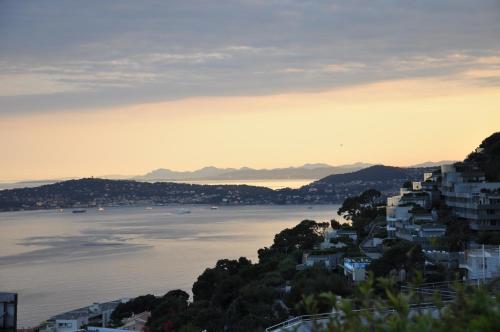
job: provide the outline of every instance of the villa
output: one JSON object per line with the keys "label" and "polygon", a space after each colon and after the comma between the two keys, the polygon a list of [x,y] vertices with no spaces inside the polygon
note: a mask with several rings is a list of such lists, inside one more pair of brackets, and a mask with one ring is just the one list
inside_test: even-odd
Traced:
{"label": "villa", "polygon": [[109,302],[101,303],[95,303],[89,306],[73,310],[54,316],[45,322],[40,328],[40,332],[71,332],[80,330],[87,326],[103,327],[107,327],[110,321],[111,314],[120,303],[125,303],[128,299],[122,299]]}

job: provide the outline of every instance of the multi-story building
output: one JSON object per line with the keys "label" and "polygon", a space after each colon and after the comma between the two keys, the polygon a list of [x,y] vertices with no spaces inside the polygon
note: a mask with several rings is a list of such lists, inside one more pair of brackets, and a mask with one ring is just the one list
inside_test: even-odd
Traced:
{"label": "multi-story building", "polygon": [[466,270],[466,278],[469,280],[481,280],[485,281],[494,278],[500,277],[500,246],[483,245],[465,250],[465,252],[461,254],[459,267]]}
{"label": "multi-story building", "polygon": [[10,293],[0,292],[0,331],[5,332],[15,332],[17,328],[17,301],[18,301],[16,293]]}
{"label": "multi-story building", "polygon": [[437,223],[438,218],[437,214],[433,208],[439,201],[439,195],[437,183],[438,178],[437,173],[424,173],[424,181],[420,182],[419,181],[406,184],[400,191],[399,195],[388,197],[387,202],[386,213],[387,229],[389,237],[394,237],[410,241],[418,242],[425,246],[432,245],[432,239],[445,235],[446,228],[444,225]]}
{"label": "multi-story building", "polygon": [[40,332],[71,332],[80,330],[85,326],[105,327],[109,325],[110,319],[112,313],[119,304],[124,302],[127,300],[117,300],[104,303],[95,303],[89,306],[73,310],[65,313],[59,314],[51,318],[40,328]]}
{"label": "multi-story building", "polygon": [[484,173],[480,170],[478,166],[472,163],[458,163],[451,165],[443,165],[441,168],[442,173],[441,190],[442,196],[445,204],[450,207],[455,216],[467,220],[471,229],[480,231],[495,230],[500,230],[500,182],[487,182]]}

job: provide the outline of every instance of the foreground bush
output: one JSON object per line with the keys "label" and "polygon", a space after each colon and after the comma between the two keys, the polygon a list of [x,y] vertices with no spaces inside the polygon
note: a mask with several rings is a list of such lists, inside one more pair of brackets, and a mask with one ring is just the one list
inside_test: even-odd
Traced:
{"label": "foreground bush", "polygon": [[[498,291],[488,287],[476,288],[465,287],[458,284],[454,286],[455,296],[453,300],[444,302],[437,298],[437,292],[433,301],[423,309],[423,299],[413,293],[402,293],[397,291],[391,282],[386,279],[379,279],[377,285],[371,279],[357,288],[357,295],[354,299],[337,301],[337,297],[330,293],[325,293],[317,297],[305,297],[300,305],[306,307],[311,314],[318,313],[318,304],[326,300],[337,314],[332,316],[327,324],[313,323],[313,331],[358,332],[398,332],[402,331],[415,332],[425,331],[446,332],[473,332],[500,331],[500,297]],[[375,290],[380,286],[383,291],[378,294]],[[429,310],[428,306],[433,306],[434,310]]]}

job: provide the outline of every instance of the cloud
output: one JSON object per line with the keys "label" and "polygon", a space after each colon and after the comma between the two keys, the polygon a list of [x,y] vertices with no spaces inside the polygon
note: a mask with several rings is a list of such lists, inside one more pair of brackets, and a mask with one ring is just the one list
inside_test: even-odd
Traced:
{"label": "cloud", "polygon": [[324,70],[327,72],[340,73],[338,72],[343,73],[362,70],[367,66],[363,63],[349,62],[348,63],[330,64],[326,66],[325,66]]}
{"label": "cloud", "polygon": [[[0,57],[0,69],[3,77],[13,81],[12,85],[4,83],[0,99],[0,112],[38,111],[139,103],[205,95],[251,95],[320,90],[393,79],[440,76],[456,77],[460,73],[476,70],[493,70],[497,68],[500,49],[500,3],[492,0],[467,1],[457,0],[405,2],[360,0],[356,1],[235,1],[207,2],[194,0],[172,1],[142,1],[122,0],[74,2],[47,0],[42,7],[35,1],[10,1],[0,3],[0,42],[3,47]],[[496,75],[488,78],[490,84],[496,84]],[[468,77],[479,85],[483,82]]]}
{"label": "cloud", "polygon": [[77,89],[76,87],[66,84],[65,84],[53,75],[41,74],[36,74],[20,73],[18,74],[0,74],[0,97],[4,96],[14,96],[37,95],[52,94],[65,92]]}

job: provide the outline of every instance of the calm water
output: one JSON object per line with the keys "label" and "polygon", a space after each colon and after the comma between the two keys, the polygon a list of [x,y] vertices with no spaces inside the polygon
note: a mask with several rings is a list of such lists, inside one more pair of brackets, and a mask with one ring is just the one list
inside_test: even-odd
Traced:
{"label": "calm water", "polygon": [[276,179],[274,180],[209,180],[187,181],[174,181],[172,182],[187,183],[197,184],[216,185],[241,185],[246,184],[246,185],[266,187],[273,189],[293,188],[296,189],[316,181],[316,179]]}
{"label": "calm water", "polygon": [[0,291],[10,291],[19,293],[19,327],[33,326],[54,314],[95,302],[135,296],[148,293],[162,294],[171,289],[179,288],[189,291],[196,278],[205,268],[213,266],[218,259],[245,256],[255,260],[257,249],[271,244],[275,234],[284,228],[293,226],[304,219],[327,221],[336,216],[337,205],[315,206],[311,209],[306,206],[266,206],[220,207],[217,211],[205,206],[190,206],[190,214],[179,214],[179,207],[155,207],[152,211],[137,207],[119,208],[108,208],[102,212],[90,209],[86,214],[73,214],[68,209],[62,213],[55,211],[38,211],[7,213],[0,213]]}

